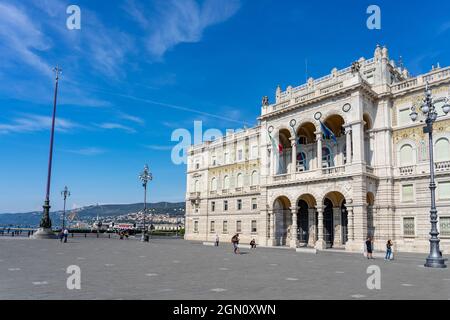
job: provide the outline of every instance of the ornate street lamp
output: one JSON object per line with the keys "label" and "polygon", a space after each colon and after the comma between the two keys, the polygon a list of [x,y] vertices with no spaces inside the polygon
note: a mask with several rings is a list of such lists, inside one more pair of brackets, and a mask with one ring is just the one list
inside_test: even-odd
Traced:
{"label": "ornate street lamp", "polygon": [[62,231],[64,231],[65,227],[65,221],[66,203],[66,199],[71,195],[69,190],[67,186],[66,185],[64,189],[61,193],[62,197],[63,195],[64,203],[63,212],[62,227]]}
{"label": "ornate street lamp", "polygon": [[[439,233],[437,229],[438,215],[436,207],[435,189],[436,188],[434,168],[435,169],[433,150],[434,145],[433,142],[433,124],[439,117],[435,107],[439,103],[444,103],[442,110],[446,116],[450,111],[450,102],[449,98],[443,98],[433,99],[431,90],[427,81],[425,92],[425,98],[420,108],[421,111],[425,117],[426,126],[422,129],[424,133],[428,133],[429,139],[430,174],[430,183],[429,187],[431,191],[431,201],[430,220],[431,224],[430,239],[430,253],[426,260],[425,267],[438,268],[446,268],[445,261],[439,248],[440,239],[438,238]],[[410,117],[415,122],[418,118],[418,114],[414,105],[411,109]]]}
{"label": "ornate street lamp", "polygon": [[62,71],[58,66],[52,70],[55,72],[55,86],[54,95],[53,112],[51,129],[50,146],[48,166],[47,183],[46,191],[46,195],[43,207],[43,213],[38,231],[34,233],[33,238],[38,239],[46,239],[55,238],[55,234],[52,230],[52,223],[50,217],[50,191],[51,179],[52,167],[53,149],[54,139],[55,125],[56,115],[57,97],[59,76]]}
{"label": "ornate street lamp", "polygon": [[143,229],[141,240],[143,242],[148,242],[149,240],[147,235],[146,224],[145,225],[146,219],[146,213],[147,209],[146,205],[147,187],[147,183],[152,180],[152,175],[149,171],[148,165],[144,165],[144,170],[139,176],[140,179],[144,188],[144,201],[143,222]]}

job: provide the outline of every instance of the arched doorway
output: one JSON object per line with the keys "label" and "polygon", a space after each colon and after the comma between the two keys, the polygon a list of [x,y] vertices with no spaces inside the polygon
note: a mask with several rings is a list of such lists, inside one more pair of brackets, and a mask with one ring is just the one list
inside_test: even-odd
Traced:
{"label": "arched doorway", "polygon": [[329,193],[325,196],[323,204],[324,208],[323,215],[324,237],[327,247],[342,247],[347,242],[348,238],[348,232],[347,228],[348,224],[348,216],[347,209],[345,205],[346,201],[344,196],[339,192],[335,191]]}
{"label": "arched doorway", "polygon": [[331,200],[327,198],[326,198],[324,202],[324,234],[324,239],[327,245],[327,247],[333,247],[334,241],[334,225],[333,208],[333,204]]}
{"label": "arched doorway", "polygon": [[317,205],[316,200],[311,194],[303,194],[298,198],[297,203],[297,217],[298,239],[299,244],[305,246],[314,246],[317,239],[317,222],[318,224],[316,205]]}
{"label": "arched doorway", "polygon": [[298,239],[301,244],[305,245],[308,243],[309,235],[309,207],[306,201],[302,199],[300,199],[297,204],[298,208],[297,220],[298,232]]}
{"label": "arched doorway", "polygon": [[334,138],[329,135],[324,137],[323,141],[322,162],[323,167],[332,167],[337,166],[344,165],[344,158],[343,151],[346,144],[345,131],[344,127],[345,121],[342,116],[335,114],[327,117],[323,124],[334,134]]}
{"label": "arched doorway", "polygon": [[315,151],[316,151],[315,145],[316,141],[316,126],[310,122],[306,122],[301,124],[297,131],[297,172],[301,172],[310,170]]}
{"label": "arched doorway", "polygon": [[375,233],[374,215],[373,211],[374,201],[374,195],[372,192],[368,192],[366,197],[367,203],[367,236],[372,237],[374,237]]}
{"label": "arched doorway", "polygon": [[290,208],[291,206],[290,200],[286,196],[281,196],[276,199],[273,206],[274,218],[275,218],[274,225],[275,223],[274,230],[275,244],[278,246],[284,246],[288,245],[293,233],[296,233],[291,229],[292,225],[292,216]]}
{"label": "arched doorway", "polygon": [[288,129],[280,129],[278,140],[279,138],[278,150],[273,151],[276,153],[276,159],[278,159],[277,168],[276,174],[285,174],[288,172],[288,168],[292,160],[291,151],[292,153],[292,145],[290,140],[291,134]]}

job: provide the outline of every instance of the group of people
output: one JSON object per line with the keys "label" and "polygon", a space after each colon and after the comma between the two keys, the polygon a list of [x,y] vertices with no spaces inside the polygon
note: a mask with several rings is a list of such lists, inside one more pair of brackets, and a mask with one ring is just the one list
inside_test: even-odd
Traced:
{"label": "group of people", "polygon": [[[374,259],[373,256],[373,238],[368,236],[365,242],[365,252],[367,259]],[[393,244],[390,238],[386,244],[386,252],[384,260],[393,260],[393,250],[392,252]]]}
{"label": "group of people", "polygon": [[[233,246],[233,250],[235,254],[240,254],[239,247],[239,241],[240,241],[238,232],[231,238],[231,242]],[[256,243],[255,239],[252,239],[250,242],[250,248],[252,249],[256,249]],[[220,240],[218,235],[216,233],[215,241],[214,245],[217,247],[219,246],[219,242]]]}

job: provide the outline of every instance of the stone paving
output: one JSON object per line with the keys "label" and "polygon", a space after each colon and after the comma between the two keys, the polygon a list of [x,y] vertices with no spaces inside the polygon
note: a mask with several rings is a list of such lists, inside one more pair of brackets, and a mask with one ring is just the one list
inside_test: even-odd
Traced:
{"label": "stone paving", "polygon": [[[354,254],[330,252],[320,252],[316,255],[272,248],[242,249],[242,255],[234,255],[230,245],[226,244],[217,247],[205,246],[200,243],[171,239],[152,239],[150,243],[142,243],[134,239],[125,240],[86,238],[74,238],[64,245],[57,240],[36,240],[0,237],[0,299],[184,299],[233,299],[237,300],[256,299],[439,299],[449,300],[450,296],[450,269],[435,270],[423,267],[425,255],[399,254],[394,261],[387,262],[382,259],[368,260],[361,254]],[[69,275],[66,271],[69,265],[78,265],[81,270],[81,290],[67,290],[66,282]],[[367,267],[377,265],[381,270],[381,289],[369,290],[366,283],[368,278]]]}

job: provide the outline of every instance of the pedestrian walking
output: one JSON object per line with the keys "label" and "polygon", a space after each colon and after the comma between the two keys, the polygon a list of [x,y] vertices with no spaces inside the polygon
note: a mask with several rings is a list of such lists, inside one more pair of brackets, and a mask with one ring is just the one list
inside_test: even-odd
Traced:
{"label": "pedestrian walking", "polygon": [[250,243],[251,249],[256,249],[256,243],[255,239],[252,239]]}
{"label": "pedestrian walking", "polygon": [[239,234],[235,234],[232,238],[231,241],[233,245],[233,250],[235,254],[240,254],[239,247],[238,248],[239,240]]}
{"label": "pedestrian walking", "polygon": [[367,237],[367,239],[365,243],[366,250],[367,254],[367,259],[374,259],[372,253],[373,255],[373,243],[371,237]]}
{"label": "pedestrian walking", "polygon": [[219,237],[217,233],[215,236],[215,246],[218,247],[219,245]]}
{"label": "pedestrian walking", "polygon": [[63,242],[64,234],[64,230],[61,230],[59,234],[58,235],[58,236],[60,240],[60,242]]}
{"label": "pedestrian walking", "polygon": [[392,247],[393,245],[391,240],[389,239],[386,244],[386,253],[385,260],[392,260]]}
{"label": "pedestrian walking", "polygon": [[64,229],[63,234],[64,239],[64,243],[67,243],[68,235],[69,234],[68,229]]}

